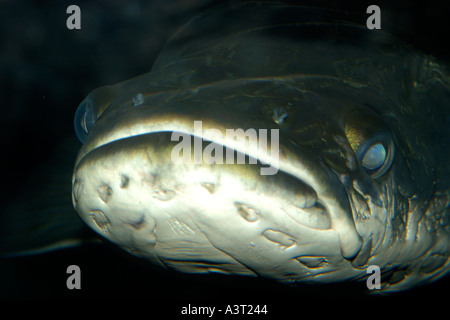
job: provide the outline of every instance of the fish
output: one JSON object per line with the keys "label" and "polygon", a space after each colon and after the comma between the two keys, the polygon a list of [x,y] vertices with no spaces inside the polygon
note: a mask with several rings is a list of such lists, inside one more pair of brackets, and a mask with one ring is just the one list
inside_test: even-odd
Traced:
{"label": "fish", "polygon": [[[371,266],[377,266],[382,273],[380,291],[386,292],[403,290],[438,279],[449,272],[449,176],[448,155],[450,82],[446,69],[432,57],[417,51],[382,31],[347,22],[329,22],[329,12],[297,6],[263,2],[226,5],[196,16],[176,33],[161,52],[150,72],[127,81],[93,90],[80,105],[74,120],[78,137],[83,143],[76,160],[72,183],[74,208],[86,224],[99,234],[132,254],[168,268],[187,273],[216,273],[257,276],[285,283],[329,283],[367,279]],[[259,150],[250,135],[258,130],[267,134],[265,150]],[[183,159],[198,161],[174,161],[174,152],[182,144],[193,147],[183,149]],[[225,153],[242,157],[248,161],[236,163],[225,157]],[[274,174],[261,174],[267,168],[276,168]],[[202,130],[195,130],[195,122],[202,124]],[[231,129],[240,134],[225,135]]]}
{"label": "fish", "polygon": [[[448,186],[449,80],[447,70],[432,57],[422,53],[380,30],[368,30],[365,26],[343,21],[342,13],[273,2],[251,2],[219,6],[193,18],[171,38],[148,73],[126,81],[93,90],[79,105],[74,121],[76,134],[83,144],[76,158],[72,180],[72,200],[74,208],[86,225],[103,237],[134,255],[158,265],[186,273],[214,273],[262,277],[285,283],[332,283],[346,281],[365,281],[372,265],[381,269],[381,292],[406,290],[444,277],[449,271]],[[174,161],[174,152],[185,142],[193,148],[183,150],[192,161]],[[256,139],[266,138],[266,150],[252,149],[252,132],[260,133]],[[227,161],[227,154],[243,157],[243,163]],[[274,174],[261,174],[269,168],[276,169]],[[198,149],[203,161],[195,162]],[[201,122],[201,130],[196,130],[196,123]]]}

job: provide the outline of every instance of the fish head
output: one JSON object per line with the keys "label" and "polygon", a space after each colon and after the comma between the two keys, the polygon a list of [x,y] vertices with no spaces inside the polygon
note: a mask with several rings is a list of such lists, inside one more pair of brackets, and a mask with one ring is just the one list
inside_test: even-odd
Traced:
{"label": "fish head", "polygon": [[[189,273],[213,272],[261,276],[285,282],[330,282],[366,278],[371,265],[377,265],[382,272],[383,290],[399,290],[439,278],[449,270],[448,187],[448,116],[445,112],[450,90],[447,73],[431,58],[417,52],[382,33],[371,33],[365,28],[350,24],[314,23],[315,14],[304,15],[303,22],[285,20],[281,23],[268,18],[290,11],[288,17],[302,16],[303,7],[281,7],[275,4],[256,5],[252,3],[229,7],[195,18],[171,39],[149,73],[121,83],[95,90],[81,103],[75,118],[76,133],[83,142],[76,161],[73,177],[73,204],[80,217],[96,232],[134,254],[165,266]],[[221,21],[215,15],[228,16],[230,12],[241,16],[243,23],[223,24],[211,35],[209,24]],[[439,129],[444,138],[436,139]]]}

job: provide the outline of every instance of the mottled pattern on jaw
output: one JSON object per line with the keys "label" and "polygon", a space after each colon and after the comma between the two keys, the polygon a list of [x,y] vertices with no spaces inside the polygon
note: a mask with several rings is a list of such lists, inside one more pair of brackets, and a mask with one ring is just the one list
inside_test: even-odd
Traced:
{"label": "mottled pattern on jaw", "polygon": [[292,281],[328,273],[332,270],[338,277],[343,266],[351,263],[342,258],[338,234],[331,228],[331,220],[326,208],[321,205],[314,190],[294,177],[281,172],[273,176],[263,176],[259,174],[259,167],[255,165],[223,166],[218,170],[217,165],[179,165],[177,175],[173,175],[173,165],[170,161],[170,146],[160,146],[171,143],[169,133],[162,133],[166,138],[151,136],[141,136],[119,141],[92,151],[79,165],[75,173],[74,202],[76,209],[82,217],[94,230],[133,253],[187,272],[217,272],[247,274],[259,274],[285,281]]}

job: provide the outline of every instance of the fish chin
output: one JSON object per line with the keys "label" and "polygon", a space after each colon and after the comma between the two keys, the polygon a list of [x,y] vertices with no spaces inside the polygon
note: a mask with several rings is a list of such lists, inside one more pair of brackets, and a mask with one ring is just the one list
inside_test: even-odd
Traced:
{"label": "fish chin", "polygon": [[[190,163],[173,161],[172,153],[177,143],[172,138],[172,132],[155,132],[120,139],[97,147],[80,158],[73,175],[73,203],[76,210],[85,222],[98,233],[134,254],[185,272],[215,272],[264,276],[282,281],[297,281],[303,279],[322,281],[338,280],[356,276],[358,271],[349,267],[362,246],[362,241],[356,231],[348,198],[342,185],[326,167],[304,158],[296,163],[295,167],[309,170],[300,178],[292,173],[290,162],[295,155],[285,152],[275,175],[261,175],[261,169],[268,166],[259,159],[251,164],[251,157],[247,155],[247,162],[242,164],[216,163]],[[211,145],[212,141],[202,140],[203,150]],[[224,157],[230,148],[224,146]]]}

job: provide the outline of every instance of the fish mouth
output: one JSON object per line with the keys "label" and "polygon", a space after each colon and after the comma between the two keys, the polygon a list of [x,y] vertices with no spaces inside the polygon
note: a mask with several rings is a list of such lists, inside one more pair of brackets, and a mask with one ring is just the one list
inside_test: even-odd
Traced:
{"label": "fish mouth", "polygon": [[[105,226],[97,222],[105,220],[92,212],[105,205],[102,195],[107,190],[123,192],[123,179],[130,181],[151,181],[149,192],[158,203],[183,202],[183,212],[190,212],[188,219],[175,218],[189,230],[194,230],[205,235],[211,245],[252,269],[262,270],[258,267],[252,268],[251,263],[230,239],[231,235],[239,239],[239,243],[250,246],[249,250],[266,248],[267,257],[260,259],[285,259],[287,254],[294,261],[309,267],[338,257],[350,260],[357,256],[362,246],[362,239],[356,230],[351,207],[345,188],[335,173],[310,153],[281,138],[278,148],[278,159],[274,158],[274,144],[270,143],[266,153],[250,153],[244,139],[228,139],[223,135],[210,136],[208,129],[215,129],[225,133],[228,126],[226,121],[203,121],[203,133],[194,132],[195,117],[169,114],[153,115],[150,122],[142,119],[130,126],[126,119],[122,119],[122,126],[116,126],[114,131],[99,130],[88,139],[79,152],[76,164],[73,181],[74,207],[91,227],[104,235]],[[177,163],[173,161],[172,153],[178,142],[173,139],[174,134],[201,140],[203,150],[210,144],[222,146],[224,158],[228,150],[243,154],[247,160],[243,164],[191,163]],[[277,173],[262,176],[261,170],[269,166]],[[82,200],[85,194],[96,194],[95,199]],[[111,201],[103,210],[104,214],[110,210]],[[279,253],[272,253],[274,244]],[[113,236],[112,240],[118,243],[122,242]],[[257,163],[251,164],[251,158]],[[166,256],[166,262],[172,258]],[[160,253],[158,259],[165,255]],[[112,223],[108,217],[108,224]],[[134,220],[140,219],[137,215]]]}

